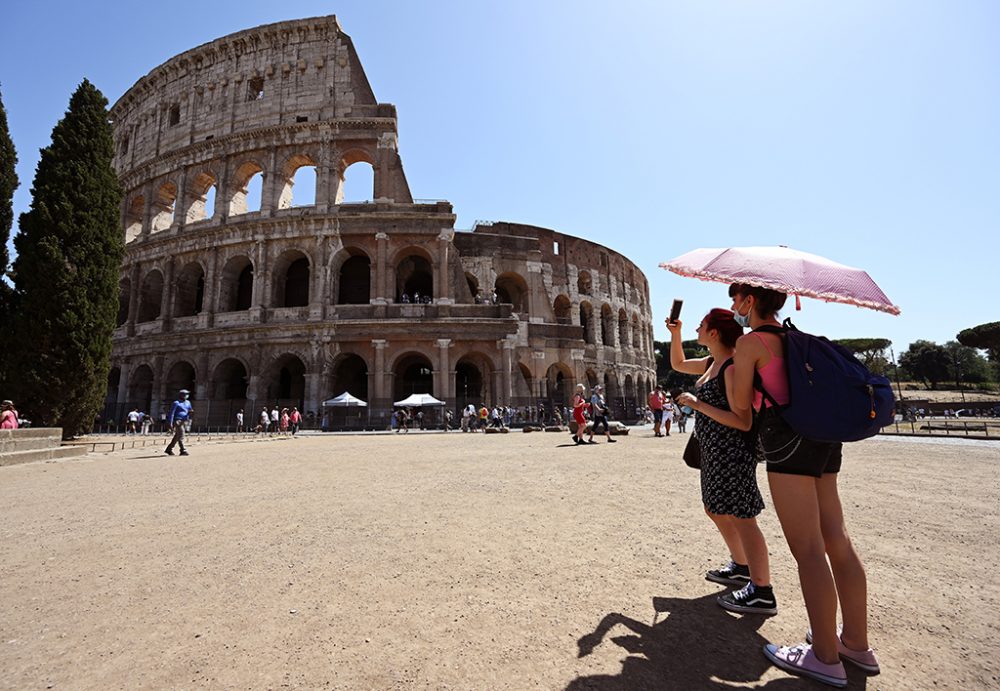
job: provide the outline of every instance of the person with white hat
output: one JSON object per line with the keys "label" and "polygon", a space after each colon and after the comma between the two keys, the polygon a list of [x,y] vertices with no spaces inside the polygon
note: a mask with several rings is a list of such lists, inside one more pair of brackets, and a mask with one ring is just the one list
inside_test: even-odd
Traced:
{"label": "person with white hat", "polygon": [[179,447],[181,456],[185,456],[189,455],[184,444],[185,426],[190,419],[193,413],[192,406],[188,398],[190,392],[184,388],[179,391],[178,399],[173,404],[169,417],[169,424],[173,431],[173,438],[165,450],[166,455],[173,455],[173,448],[176,443]]}

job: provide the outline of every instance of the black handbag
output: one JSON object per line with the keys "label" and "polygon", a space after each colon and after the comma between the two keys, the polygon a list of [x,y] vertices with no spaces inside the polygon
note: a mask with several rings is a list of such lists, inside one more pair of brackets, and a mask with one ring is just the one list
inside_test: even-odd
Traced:
{"label": "black handbag", "polygon": [[689,437],[682,456],[684,461],[688,467],[701,470],[701,454],[700,443],[695,433],[693,431]]}

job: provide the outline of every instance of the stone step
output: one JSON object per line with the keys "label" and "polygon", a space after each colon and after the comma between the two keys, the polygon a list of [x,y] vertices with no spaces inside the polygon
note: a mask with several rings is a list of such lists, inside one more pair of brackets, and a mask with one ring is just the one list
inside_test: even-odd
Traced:
{"label": "stone step", "polygon": [[15,430],[0,430],[0,454],[22,451],[59,447],[61,440],[62,432],[61,428],[23,428]]}
{"label": "stone step", "polygon": [[87,455],[87,448],[79,446],[60,446],[53,448],[26,450],[0,454],[0,467],[42,461],[70,459]]}

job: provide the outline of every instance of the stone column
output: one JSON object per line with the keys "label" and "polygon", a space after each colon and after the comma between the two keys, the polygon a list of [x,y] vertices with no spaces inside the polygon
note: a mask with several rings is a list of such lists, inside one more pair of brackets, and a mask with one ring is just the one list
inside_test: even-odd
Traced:
{"label": "stone column", "polygon": [[216,309],[218,297],[218,285],[219,281],[218,270],[218,247],[214,246],[212,250],[208,261],[208,268],[204,278],[204,287],[201,312],[199,316],[199,329],[211,328],[214,324],[214,316]]}
{"label": "stone column", "polygon": [[268,216],[272,215],[277,206],[280,187],[282,182],[280,173],[277,169],[277,151],[272,149],[268,158],[267,168],[264,174],[264,178],[262,188],[261,211],[261,216]]}
{"label": "stone column", "polygon": [[390,393],[387,389],[387,374],[385,370],[385,351],[388,345],[388,341],[384,339],[375,339],[370,342],[374,350],[373,367],[373,382],[374,386],[370,389],[370,398],[369,405],[383,407],[389,402]]}
{"label": "stone column", "polygon": [[263,241],[256,241],[255,254],[251,306],[249,312],[249,317],[251,322],[261,322],[263,319],[263,310],[265,298],[267,271],[267,254],[265,245]]}
{"label": "stone column", "polygon": [[187,168],[183,167],[180,173],[180,179],[177,185],[177,195],[174,204],[174,217],[171,225],[172,229],[183,229],[186,221],[187,209],[187,187],[188,179]]}
{"label": "stone column", "polygon": [[176,291],[176,287],[174,283],[175,258],[171,257],[166,262],[163,292],[161,298],[161,310],[160,315],[161,329],[164,333],[170,331],[172,322],[173,302],[173,297]]}
{"label": "stone column", "polygon": [[153,200],[152,201],[153,190],[152,181],[145,183],[143,194],[143,198],[144,202],[142,216],[142,223],[141,236],[147,239],[152,232],[152,225],[151,221]]}
{"label": "stone column", "polygon": [[321,372],[312,372],[305,375],[305,389],[306,393],[304,405],[305,409],[300,411],[301,415],[305,415],[306,410],[312,410],[320,414],[322,413],[321,407],[322,399],[321,386],[323,377]]}
{"label": "stone column", "polygon": [[445,401],[447,405],[452,406],[454,405],[453,395],[451,391],[452,386],[448,376],[450,370],[449,349],[452,343],[452,339],[436,339],[439,354],[438,361],[438,365],[434,373],[434,385],[436,397]]}
{"label": "stone column", "polygon": [[375,296],[371,301],[372,304],[389,304],[393,302],[394,296],[389,296],[387,288],[388,235],[383,232],[377,232],[375,238],[377,243],[376,252],[375,279]]}
{"label": "stone column", "polygon": [[[120,363],[120,376],[117,394],[117,407],[120,407],[126,404],[126,400],[128,393],[128,382],[130,371],[127,361]],[[120,418],[116,409],[114,413],[116,421]]]}
{"label": "stone column", "polygon": [[139,263],[135,263],[131,268],[129,305],[126,329],[127,336],[131,337],[135,335],[135,327],[137,315],[139,309],[140,271],[140,267]]}
{"label": "stone column", "polygon": [[505,339],[499,342],[499,344],[502,350],[501,365],[501,381],[500,402],[506,405],[510,405],[513,399],[512,380],[513,354],[514,342],[509,339]]}
{"label": "stone column", "polygon": [[434,274],[435,290],[434,296],[436,304],[454,304],[455,300],[452,297],[452,289],[450,283],[450,251],[454,230],[450,228],[444,228],[438,236],[438,269]]}

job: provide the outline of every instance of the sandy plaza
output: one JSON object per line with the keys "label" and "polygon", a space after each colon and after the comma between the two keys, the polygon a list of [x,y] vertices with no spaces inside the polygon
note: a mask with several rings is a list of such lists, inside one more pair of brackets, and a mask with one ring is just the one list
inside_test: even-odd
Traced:
{"label": "sandy plaza", "polygon": [[[770,546],[779,614],[769,618],[727,614],[714,600],[724,589],[702,577],[726,558],[721,540],[699,505],[698,475],[679,460],[685,435],[656,440],[647,426],[613,445],[574,447],[565,433],[318,435],[286,440],[192,444],[190,458],[167,457],[156,447],[0,468],[0,689],[627,689],[820,688],[771,666],[759,651],[765,641],[799,641],[807,624],[793,563],[770,505],[759,519]],[[883,674],[870,678],[849,667],[850,689],[980,689],[1000,687],[998,593],[984,572],[1000,553],[1000,442],[882,438],[846,446],[841,488],[849,528],[869,571],[872,643],[882,659]],[[769,505],[763,469],[758,476]]]}

